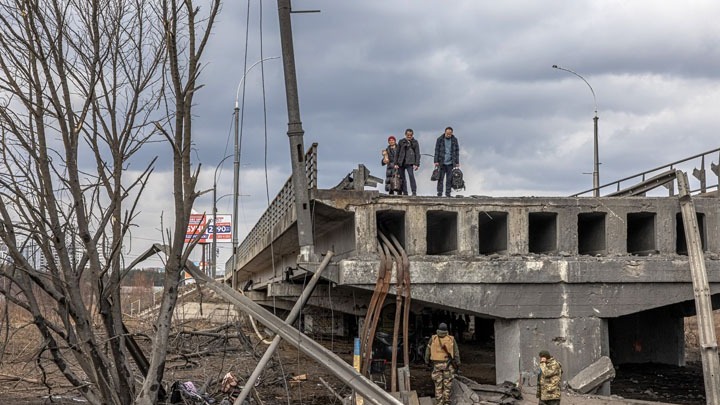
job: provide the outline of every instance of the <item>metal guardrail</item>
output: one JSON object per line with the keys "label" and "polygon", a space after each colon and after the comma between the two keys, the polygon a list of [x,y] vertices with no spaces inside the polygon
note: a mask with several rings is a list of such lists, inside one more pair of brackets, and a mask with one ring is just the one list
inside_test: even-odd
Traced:
{"label": "metal guardrail", "polygon": [[[606,196],[620,195],[621,191],[632,189],[636,184],[643,183],[652,178],[661,175],[666,172],[676,170],[678,165],[688,164],[698,160],[700,161],[700,168],[695,167],[692,171],[693,176],[699,181],[699,187],[690,191],[692,193],[705,193],[709,190],[718,190],[720,182],[720,165],[716,164],[712,161],[713,157],[717,157],[720,163],[720,148],[716,148],[696,155],[651,169],[599,186],[598,189],[602,192],[604,191]],[[710,165],[710,169],[714,175],[715,180],[715,184],[707,185],[707,172],[705,166],[706,156],[711,161]],[[662,184],[657,184],[667,187],[669,196],[675,196],[674,182],[670,181]],[[578,197],[592,192],[596,189],[592,188],[572,195],[569,197]]]}
{"label": "metal guardrail", "polygon": [[[252,248],[263,241],[267,240],[266,238],[274,227],[276,225],[289,214],[294,214],[293,210],[295,199],[295,195],[291,176],[286,182],[277,195],[255,225],[248,233],[237,249],[238,260],[236,265],[241,266],[243,258],[251,254]],[[309,189],[313,190],[317,189],[317,181],[318,177],[317,168],[317,143],[313,143],[305,155],[305,166]],[[226,264],[226,277],[232,274],[232,270],[227,267],[232,264]],[[232,263],[231,259],[228,263]]]}

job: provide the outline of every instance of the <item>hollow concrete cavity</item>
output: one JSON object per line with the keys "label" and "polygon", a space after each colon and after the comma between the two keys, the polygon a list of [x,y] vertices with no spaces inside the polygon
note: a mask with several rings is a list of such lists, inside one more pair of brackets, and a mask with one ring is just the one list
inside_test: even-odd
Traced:
{"label": "hollow concrete cavity", "polygon": [[484,254],[505,253],[508,248],[508,216],[507,212],[499,212],[495,211],[487,212],[484,211],[479,213],[478,230],[479,228],[479,253]]}
{"label": "hollow concrete cavity", "polygon": [[530,253],[553,253],[557,251],[557,213],[551,212],[531,212],[529,215],[529,230],[528,235],[529,241],[529,249]]}
{"label": "hollow concrete cavity", "polygon": [[426,215],[427,231],[427,255],[436,255],[451,254],[457,250],[458,216],[457,212],[447,211],[437,211],[429,210]]}
{"label": "hollow concrete cavity", "polygon": [[606,237],[606,214],[601,212],[595,212],[591,213],[582,213],[578,214],[578,224],[577,228],[578,236],[578,253],[581,255],[592,255],[605,254],[607,250]]}
{"label": "hollow concrete cavity", "polygon": [[655,224],[656,214],[652,212],[627,213],[627,253],[637,255],[647,255],[657,252],[655,232]]}

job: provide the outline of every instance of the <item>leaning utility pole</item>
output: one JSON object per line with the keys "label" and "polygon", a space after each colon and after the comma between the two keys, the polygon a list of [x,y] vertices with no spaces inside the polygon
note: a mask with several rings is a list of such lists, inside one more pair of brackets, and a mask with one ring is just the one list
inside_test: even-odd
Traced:
{"label": "leaning utility pole", "polygon": [[279,23],[286,91],[288,118],[288,129],[287,134],[289,138],[292,168],[292,183],[295,197],[296,219],[300,250],[299,261],[311,261],[314,255],[314,241],[310,209],[308,183],[306,172],[303,138],[304,132],[300,118],[299,104],[290,13],[291,9],[290,0],[278,0]]}
{"label": "leaning utility pole", "polygon": [[718,347],[713,322],[713,316],[709,285],[707,275],[695,208],[691,198],[688,185],[687,174],[681,171],[677,171],[677,176],[680,205],[684,226],[694,293],[697,318],[699,341],[701,348],[701,354],[705,387],[706,403],[710,405],[720,405],[720,360],[718,356]]}

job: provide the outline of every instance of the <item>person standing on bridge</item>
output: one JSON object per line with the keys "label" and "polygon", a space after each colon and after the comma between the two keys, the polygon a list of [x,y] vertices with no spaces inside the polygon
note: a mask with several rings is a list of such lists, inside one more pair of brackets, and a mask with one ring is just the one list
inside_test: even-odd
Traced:
{"label": "person standing on bridge", "polygon": [[452,382],[460,365],[460,358],[459,349],[452,335],[449,334],[447,324],[440,323],[437,330],[437,334],[432,336],[426,348],[424,357],[426,364],[432,364],[432,370],[431,377],[435,386],[435,397],[437,405],[451,405]]}
{"label": "person standing on bridge", "polygon": [[397,163],[395,167],[399,169],[402,181],[402,195],[408,195],[407,181],[405,180],[409,179],[412,196],[415,196],[417,189],[414,175],[414,171],[417,171],[420,165],[420,150],[418,141],[414,139],[414,131],[408,127],[405,132],[405,138],[399,141],[398,145],[400,150]]}
{"label": "person standing on bridge", "polygon": [[560,387],[562,376],[562,365],[546,350],[539,352],[540,362],[540,368],[538,372],[537,397],[539,400],[539,405],[559,405],[561,396]]}
{"label": "person standing on bridge", "polygon": [[382,150],[382,165],[386,167],[386,174],[385,189],[391,196],[395,193],[400,194],[401,190],[402,189],[397,187],[402,183],[399,176],[397,166],[399,152],[399,148],[396,143],[396,138],[393,136],[388,136],[388,144],[387,148]]}
{"label": "person standing on bridge", "polygon": [[445,179],[445,197],[451,197],[452,173],[453,168],[459,168],[460,164],[459,159],[459,144],[457,139],[453,133],[453,128],[448,126],[440,137],[436,141],[434,156],[434,166],[439,169],[439,176],[437,182],[437,196],[442,196],[443,190],[443,179]]}

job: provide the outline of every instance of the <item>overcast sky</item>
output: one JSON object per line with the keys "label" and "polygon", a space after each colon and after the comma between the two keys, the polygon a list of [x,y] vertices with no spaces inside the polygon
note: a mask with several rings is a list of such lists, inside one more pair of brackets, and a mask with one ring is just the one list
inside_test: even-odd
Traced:
{"label": "overcast sky", "polygon": [[[600,184],[719,147],[717,111],[720,101],[720,1],[566,1],[293,0],[293,10],[321,10],[321,13],[292,15],[301,113],[306,144],[319,143],[319,187],[331,188],[361,162],[377,177],[384,177],[379,154],[390,134],[400,138],[406,128],[413,128],[423,153],[432,155],[435,141],[447,125],[452,126],[459,141],[468,195],[511,196],[564,196],[592,187],[594,101],[588,85],[570,73],[551,68],[555,64],[579,73],[595,90],[599,118]],[[260,0],[251,0],[248,27],[247,1],[226,1],[217,24],[201,79],[205,86],[197,93],[194,126],[197,157],[205,170],[199,187],[211,188],[214,169],[223,157],[233,153],[232,116],[238,85],[246,67],[260,60]],[[262,72],[259,65],[247,73],[241,163],[240,241],[266,207],[265,163],[271,200],[290,175],[287,118],[281,61],[272,59],[264,64],[268,148],[265,162],[262,83]],[[136,236],[142,246],[157,235],[159,212],[171,215],[170,156],[162,146],[154,146],[162,157],[143,207],[143,226]],[[281,56],[276,0],[262,1],[262,36],[264,57]],[[429,181],[433,158],[423,155],[418,179],[420,195],[434,195],[434,184]],[[232,192],[232,157],[219,169],[219,197]],[[211,212],[212,203],[209,195],[198,200],[196,210]],[[218,203],[220,213],[232,212],[232,198],[227,196]],[[247,66],[244,61],[248,28]],[[220,254],[224,264],[229,249]]]}

